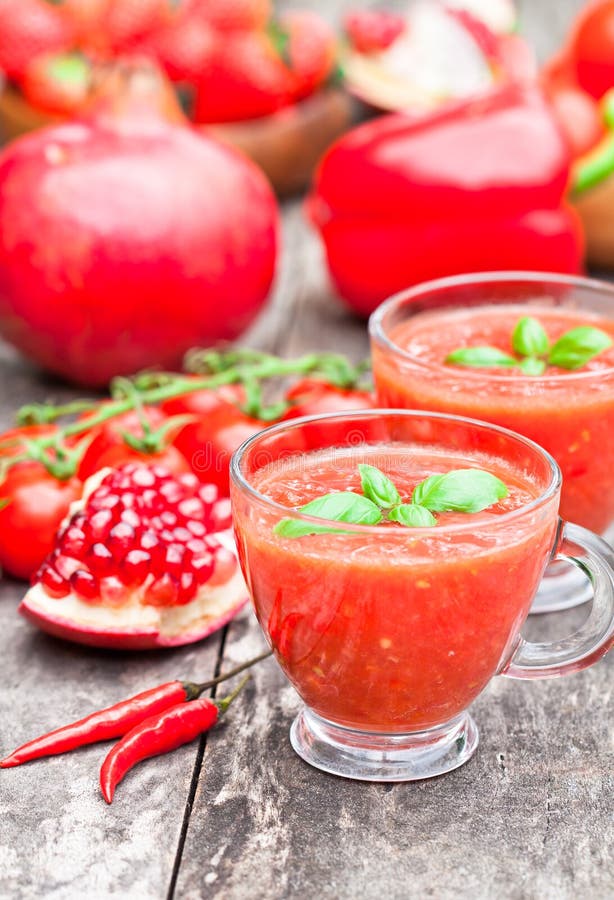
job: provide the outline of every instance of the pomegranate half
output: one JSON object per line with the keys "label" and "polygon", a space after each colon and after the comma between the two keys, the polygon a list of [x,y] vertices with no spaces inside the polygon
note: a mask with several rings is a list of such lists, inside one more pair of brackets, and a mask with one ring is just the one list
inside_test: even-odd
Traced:
{"label": "pomegranate half", "polygon": [[177,105],[171,87],[151,64],[125,63],[104,72],[82,119],[38,130],[15,141],[0,154],[0,334],[43,367],[84,386],[102,386],[117,374],[128,374],[145,367],[176,368],[187,348],[235,338],[249,325],[263,305],[274,277],[279,214],[272,191],[262,172],[242,154],[190,127]]}
{"label": "pomegranate half", "polygon": [[226,624],[245,604],[248,596],[235,553],[230,524],[230,500],[220,497],[215,485],[204,485],[191,473],[174,476],[160,466],[149,467],[131,463],[116,470],[102,470],[86,482],[83,497],[71,507],[71,514],[59,531],[56,544],[36,575],[18,611],[49,634],[83,644],[118,649],[144,649],[177,646],[200,640]]}

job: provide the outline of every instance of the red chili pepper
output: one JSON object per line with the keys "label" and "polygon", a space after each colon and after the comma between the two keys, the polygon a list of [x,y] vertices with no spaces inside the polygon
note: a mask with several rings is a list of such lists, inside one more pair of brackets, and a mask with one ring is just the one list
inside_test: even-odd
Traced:
{"label": "red chili pepper", "polygon": [[460,104],[416,122],[403,114],[386,115],[363,125],[338,140],[321,163],[308,209],[324,240],[330,271],[340,293],[359,313],[368,314],[387,296],[410,285],[431,278],[464,272],[500,269],[532,269],[575,273],[581,269],[583,246],[581,227],[575,213],[565,202],[571,163],[569,149],[553,114],[539,88],[512,84],[484,98]]}
{"label": "red chili pepper", "polygon": [[100,784],[103,796],[107,803],[111,803],[117,786],[131,768],[145,759],[172,751],[196,738],[213,727],[248,680],[248,675],[232,693],[220,701],[201,698],[187,704],[181,703],[143,721],[124,736],[111,750],[103,762],[100,773]]}
{"label": "red chili pepper", "polygon": [[0,762],[0,768],[14,767],[33,760],[70,751],[79,747],[124,736],[145,719],[152,717],[175,705],[195,700],[205,690],[240,673],[272,654],[268,651],[229,671],[202,684],[177,681],[166,683],[136,695],[70,724],[66,725],[22,745]]}
{"label": "red chili pepper", "polygon": [[119,737],[125,734],[146,717],[156,714],[180,702],[184,702],[188,699],[187,686],[180,681],[173,681],[144,692],[120,702],[115,705],[92,714],[78,721],[55,730],[21,746],[0,762],[0,768],[9,768],[39,758],[63,753],[78,747]]}

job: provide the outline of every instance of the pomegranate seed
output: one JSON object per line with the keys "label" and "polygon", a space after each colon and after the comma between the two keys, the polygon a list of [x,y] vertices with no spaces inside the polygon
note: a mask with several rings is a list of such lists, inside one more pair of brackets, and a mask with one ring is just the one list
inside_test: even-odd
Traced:
{"label": "pomegranate seed", "polygon": [[212,554],[208,553],[191,560],[189,564],[191,570],[194,574],[199,585],[208,581],[212,574],[214,567],[214,559]]}
{"label": "pomegranate seed", "polygon": [[198,491],[198,495],[206,505],[211,505],[217,501],[219,497],[219,493],[216,485],[210,484],[203,484]]}
{"label": "pomegranate seed", "polygon": [[111,571],[114,564],[113,556],[110,550],[103,544],[99,542],[93,544],[90,548],[89,552],[86,554],[85,561],[93,574],[100,576],[106,574]]}
{"label": "pomegranate seed", "polygon": [[85,549],[86,543],[86,535],[82,529],[74,525],[69,525],[62,535],[60,546],[63,554],[67,556],[80,557]]}
{"label": "pomegranate seed", "polygon": [[128,552],[121,564],[120,571],[120,576],[123,582],[128,585],[132,585],[141,584],[150,572],[152,559],[150,553],[144,550],[134,549]]}
{"label": "pomegranate seed", "polygon": [[183,570],[184,554],[184,549],[181,545],[175,544],[171,544],[166,549],[164,561],[164,567],[167,572],[177,578],[179,578]]}
{"label": "pomegranate seed", "polygon": [[142,602],[155,606],[171,606],[177,604],[178,592],[178,583],[169,573],[165,573],[154,580],[147,590],[145,598]]}
{"label": "pomegranate seed", "polygon": [[70,583],[58,573],[55,569],[48,565],[45,565],[41,572],[40,580],[45,589],[46,593],[52,597],[58,599],[67,596],[70,592]]}
{"label": "pomegranate seed", "polygon": [[200,540],[196,538],[192,538],[189,542],[186,543],[186,548],[193,557],[198,557],[208,553],[208,548],[204,541]]}
{"label": "pomegranate seed", "polygon": [[130,525],[124,522],[120,522],[109,531],[108,546],[115,558],[119,559],[123,558],[130,549],[134,547],[135,539],[135,531]]}
{"label": "pomegranate seed", "polygon": [[203,537],[206,533],[206,528],[203,522],[199,521],[188,521],[186,524],[186,528],[196,537]]}
{"label": "pomegranate seed", "polygon": [[234,573],[237,567],[237,560],[234,554],[226,548],[222,547],[215,553],[213,572],[208,582],[211,587],[226,583]]}
{"label": "pomegranate seed", "polygon": [[156,482],[156,476],[148,466],[142,466],[132,473],[131,474],[132,483],[138,487],[149,488],[153,487]]}
{"label": "pomegranate seed", "polygon": [[165,467],[158,465],[151,466],[151,470],[158,480],[164,481],[172,477],[170,472]]}
{"label": "pomegranate seed", "polygon": [[105,509],[109,510],[113,510],[121,506],[120,498],[114,494],[108,494],[100,498],[97,493],[91,498],[90,504],[92,508],[99,510]]}
{"label": "pomegranate seed", "polygon": [[192,572],[187,571],[182,573],[179,580],[178,603],[181,605],[189,603],[195,596],[198,589],[198,585],[195,576]]}
{"label": "pomegranate seed", "polygon": [[136,530],[141,524],[141,519],[137,513],[132,509],[128,508],[123,510],[120,517],[120,521],[124,522],[129,525]]}
{"label": "pomegranate seed", "polygon": [[182,485],[193,491],[197,488],[199,484],[199,480],[194,473],[182,473],[178,479]]}
{"label": "pomegranate seed", "polygon": [[118,606],[124,602],[125,598],[125,588],[121,581],[115,576],[102,578],[99,585],[101,598],[104,603],[109,605]]}
{"label": "pomegranate seed", "polygon": [[78,560],[69,555],[65,555],[61,552],[56,551],[50,559],[51,564],[61,577],[67,580],[70,578],[74,571],[78,569],[81,564]]}
{"label": "pomegranate seed", "polygon": [[187,528],[181,527],[177,527],[172,532],[173,536],[173,540],[180,543],[185,544],[192,539],[193,535]]}
{"label": "pomegranate seed", "polygon": [[232,520],[231,511],[231,502],[229,498],[220,498],[213,506],[211,517],[213,530],[223,530],[229,528]]}
{"label": "pomegranate seed", "polygon": [[99,594],[98,583],[92,574],[82,569],[78,569],[71,577],[70,582],[73,589],[81,598],[89,601],[93,601],[99,599]]}
{"label": "pomegranate seed", "polygon": [[100,542],[106,538],[109,530],[113,522],[113,515],[111,511],[106,509],[95,512],[89,519],[86,526],[86,533],[88,540],[92,543]]}
{"label": "pomegranate seed", "polygon": [[159,492],[169,504],[175,504],[180,502],[185,495],[185,493],[181,486],[174,481],[170,481],[163,483],[160,487]]}
{"label": "pomegranate seed", "polygon": [[177,516],[173,512],[166,510],[161,513],[160,518],[164,525],[169,528],[174,528],[177,524]]}
{"label": "pomegranate seed", "polygon": [[117,473],[117,477],[113,480],[113,487],[119,492],[131,491],[133,484],[131,479],[128,475],[121,473],[122,474]]}
{"label": "pomegranate seed", "polygon": [[179,514],[188,519],[202,520],[205,515],[205,507],[202,500],[197,497],[191,497],[183,500],[179,503],[177,509]]}
{"label": "pomegranate seed", "polygon": [[143,491],[140,498],[141,500],[141,504],[146,508],[157,508],[160,504],[160,500],[158,492],[152,489],[150,489]]}
{"label": "pomegranate seed", "polygon": [[127,510],[131,509],[135,506],[136,502],[136,497],[134,493],[129,491],[124,491],[120,496],[120,501],[124,509]]}

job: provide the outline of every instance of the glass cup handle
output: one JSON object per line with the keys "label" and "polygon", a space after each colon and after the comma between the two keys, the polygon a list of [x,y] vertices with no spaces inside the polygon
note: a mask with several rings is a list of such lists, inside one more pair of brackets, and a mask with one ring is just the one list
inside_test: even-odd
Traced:
{"label": "glass cup handle", "polygon": [[556,559],[573,563],[587,575],[592,583],[593,591],[592,609],[588,619],[580,629],[569,637],[550,643],[536,643],[527,641],[521,637],[512,656],[498,673],[508,677],[520,679],[550,678],[573,673],[587,668],[599,660],[614,645],[614,552],[606,542],[585,528],[561,521]]}

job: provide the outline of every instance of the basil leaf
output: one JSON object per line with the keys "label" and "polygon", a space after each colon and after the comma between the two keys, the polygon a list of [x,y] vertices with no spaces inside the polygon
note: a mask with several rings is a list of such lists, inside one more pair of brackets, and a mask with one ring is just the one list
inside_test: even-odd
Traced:
{"label": "basil leaf", "polygon": [[551,365],[570,370],[578,369],[591,359],[612,345],[612,340],[606,332],[590,326],[580,326],[565,333],[552,347],[548,359]]}
{"label": "basil leaf", "polygon": [[477,347],[461,348],[451,352],[444,360],[445,363],[469,367],[511,367],[518,364],[518,360],[495,347],[487,346],[479,346]]}
{"label": "basil leaf", "polygon": [[[354,524],[375,525],[381,521],[382,517],[380,510],[372,501],[367,498],[352,492],[339,492],[329,494],[315,499],[300,508],[299,512],[319,518]],[[297,519],[286,518],[277,523],[274,527],[274,532],[283,537],[295,538],[307,535],[333,532],[338,533],[344,530],[328,525],[319,525]]]}
{"label": "basil leaf", "polygon": [[362,489],[365,496],[379,507],[385,509],[393,507],[401,503],[401,498],[398,491],[393,482],[384,475],[380,470],[373,466],[366,464],[359,464],[358,468],[361,476]]}
{"label": "basil leaf", "polygon": [[473,469],[458,469],[443,474],[431,476],[415,487],[412,497],[412,502],[435,512],[455,511],[469,513],[478,512],[494,504],[508,495],[508,489],[500,479],[485,470]]}
{"label": "basil leaf", "polygon": [[394,507],[388,515],[388,519],[408,527],[430,527],[436,525],[436,519],[429,510],[422,506],[413,503],[411,504],[404,504]]}
{"label": "basil leaf", "polygon": [[534,376],[538,376],[543,374],[547,368],[547,364],[545,360],[530,356],[519,362],[519,367],[525,375]]}
{"label": "basil leaf", "polygon": [[550,343],[546,332],[538,320],[530,316],[526,316],[521,318],[517,323],[512,334],[512,344],[514,351],[520,355],[529,357],[540,356],[547,354],[550,348]]}

